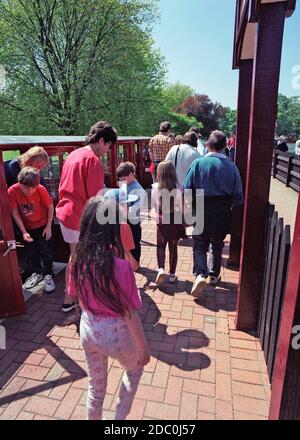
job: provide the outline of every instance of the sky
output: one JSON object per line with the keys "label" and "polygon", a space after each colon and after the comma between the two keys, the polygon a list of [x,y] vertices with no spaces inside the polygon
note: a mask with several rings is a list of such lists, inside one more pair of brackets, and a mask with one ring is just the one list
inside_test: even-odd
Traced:
{"label": "sky", "polygon": [[[236,108],[238,81],[238,70],[232,70],[232,62],[236,0],[158,0],[160,19],[154,26],[153,33],[156,48],[160,49],[168,64],[168,80],[173,83],[178,81],[192,87],[196,93],[206,93],[211,99],[231,108]],[[279,91],[288,96],[300,96],[300,80],[296,82],[297,88],[293,87],[293,78],[295,83],[295,76],[292,72],[293,68],[300,72],[300,0],[298,0],[296,10],[292,16],[286,20],[281,66],[281,73]]]}

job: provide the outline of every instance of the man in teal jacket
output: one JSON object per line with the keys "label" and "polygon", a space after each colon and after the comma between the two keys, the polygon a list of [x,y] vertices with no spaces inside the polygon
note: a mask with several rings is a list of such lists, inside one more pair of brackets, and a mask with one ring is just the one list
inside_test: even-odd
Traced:
{"label": "man in teal jacket", "polygon": [[[213,131],[210,136],[207,143],[208,153],[203,157],[194,161],[189,170],[185,179],[184,188],[192,190],[193,194],[193,205],[197,206],[195,200],[197,196],[197,190],[203,190],[204,192],[204,228],[202,233],[197,232],[193,234],[193,246],[194,268],[193,272],[196,277],[191,293],[194,297],[199,297],[203,291],[206,284],[207,277],[209,277],[209,283],[216,285],[221,279],[220,275],[222,259],[222,252],[226,235],[231,232],[231,210],[233,205],[240,205],[244,203],[242,185],[240,176],[237,166],[223,153],[226,146],[226,137],[222,131]],[[212,248],[207,258],[208,248]],[[203,214],[196,212],[196,217]]]}

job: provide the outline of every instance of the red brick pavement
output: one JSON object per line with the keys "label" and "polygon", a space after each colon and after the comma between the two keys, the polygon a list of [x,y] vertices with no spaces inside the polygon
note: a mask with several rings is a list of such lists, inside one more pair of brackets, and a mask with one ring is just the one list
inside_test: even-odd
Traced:
{"label": "red brick pavement", "polygon": [[[265,364],[258,341],[255,336],[234,330],[234,323],[238,272],[222,268],[222,281],[218,287],[207,287],[204,296],[198,301],[189,295],[193,279],[192,272],[192,249],[190,240],[182,241],[179,246],[178,281],[175,286],[166,285],[158,289],[154,284],[156,265],[155,226],[147,224],[143,226],[141,271],[135,275],[141,291],[144,306],[140,312],[152,355],[150,363],[145,368],[129,418],[130,419],[267,419],[270,390]],[[62,273],[56,277],[57,289],[53,295],[37,294],[27,302],[27,314],[4,322],[7,332],[7,349],[0,352],[0,419],[83,419],[85,415],[85,402],[87,386],[86,367],[76,328],[77,313],[66,315],[60,311],[63,295],[64,278]],[[113,418],[122,371],[117,362],[110,361],[107,395],[104,403],[105,417]],[[224,260],[229,252],[224,249]]]}
{"label": "red brick pavement", "polygon": [[275,178],[271,178],[270,197],[270,202],[274,204],[277,211],[280,217],[283,217],[285,225],[291,225],[291,239],[293,236],[295,219],[298,200],[298,193],[291,188],[287,188],[284,184]]}

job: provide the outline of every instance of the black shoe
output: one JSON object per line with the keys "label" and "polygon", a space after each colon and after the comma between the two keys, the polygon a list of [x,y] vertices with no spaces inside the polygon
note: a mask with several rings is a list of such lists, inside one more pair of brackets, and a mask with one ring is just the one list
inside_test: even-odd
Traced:
{"label": "black shoe", "polygon": [[70,304],[63,304],[62,309],[62,311],[66,313],[71,311],[76,307],[76,303],[74,302]]}

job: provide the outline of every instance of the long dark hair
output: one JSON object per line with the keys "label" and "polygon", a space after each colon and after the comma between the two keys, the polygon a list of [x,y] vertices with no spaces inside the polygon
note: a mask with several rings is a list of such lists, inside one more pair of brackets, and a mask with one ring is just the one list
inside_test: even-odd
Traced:
{"label": "long dark hair", "polygon": [[[178,181],[175,167],[171,161],[165,161],[160,162],[157,168],[157,173],[158,189],[161,190],[167,189],[170,192],[174,190],[178,187]],[[169,208],[170,212],[174,212],[174,197],[170,197],[170,206],[168,205],[168,201],[161,197],[160,198],[159,209],[160,215],[164,210],[166,213]]]}
{"label": "long dark hair", "polygon": [[[98,196],[90,199],[87,204],[83,213],[81,221],[79,242],[76,249],[71,265],[71,275],[77,290],[77,294],[85,309],[93,312],[88,301],[87,288],[87,282],[92,290],[95,299],[106,307],[117,313],[124,315],[128,310],[126,296],[118,284],[114,272],[114,259],[116,251],[121,258],[125,254],[120,240],[119,209],[117,203],[111,199],[105,199]],[[99,221],[100,216],[108,219],[109,213],[116,212],[116,223],[104,222]]]}

